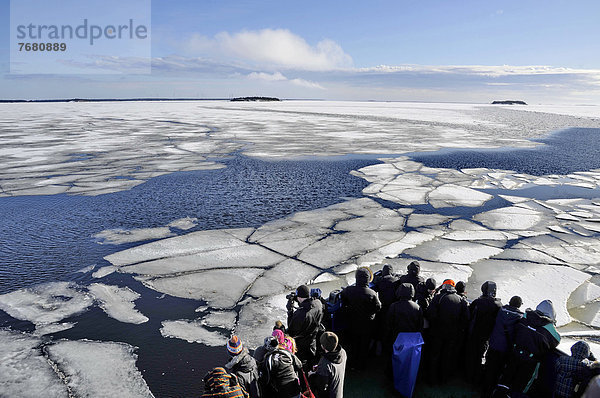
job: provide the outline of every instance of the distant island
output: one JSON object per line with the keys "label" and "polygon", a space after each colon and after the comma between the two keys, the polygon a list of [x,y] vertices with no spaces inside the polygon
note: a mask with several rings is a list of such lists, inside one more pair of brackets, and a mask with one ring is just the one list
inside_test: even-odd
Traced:
{"label": "distant island", "polygon": [[233,98],[229,101],[235,102],[248,101],[282,101],[278,98],[272,97],[265,97],[254,96],[250,97],[239,97]]}
{"label": "distant island", "polygon": [[526,102],[518,100],[505,100],[503,101],[493,101],[492,104],[513,105],[527,105]]}

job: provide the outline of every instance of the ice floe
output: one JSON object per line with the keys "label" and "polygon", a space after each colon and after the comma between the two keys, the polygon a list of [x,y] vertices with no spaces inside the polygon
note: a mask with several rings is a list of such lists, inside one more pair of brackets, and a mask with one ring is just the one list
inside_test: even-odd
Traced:
{"label": "ice floe", "polygon": [[66,323],[49,324],[37,326],[33,334],[36,336],[41,336],[56,333],[73,328],[75,325],[75,323],[65,322]]}
{"label": "ice floe", "polygon": [[154,290],[177,297],[206,301],[210,307],[222,309],[231,308],[235,306],[257,277],[263,273],[264,269],[246,268],[231,270],[221,270],[219,269],[183,275],[154,278],[144,277],[135,277],[139,280],[146,286]]}
{"label": "ice floe", "polygon": [[37,325],[42,325],[59,322],[64,319],[82,312],[93,304],[93,298],[87,293],[73,283],[63,282],[51,282],[24,289],[17,290],[0,296],[0,308],[14,318],[29,321]]}
{"label": "ice floe", "polygon": [[496,209],[475,215],[474,219],[480,222],[488,227],[493,229],[510,230],[526,230],[534,228],[540,224],[543,221],[544,217],[543,213],[515,206]]}
{"label": "ice floe", "polygon": [[266,272],[255,281],[249,292],[253,296],[257,297],[279,293],[286,290],[294,289],[300,285],[308,283],[318,275],[321,271],[313,266],[291,259],[287,259]]}
{"label": "ice floe", "polygon": [[136,348],[124,343],[88,341],[84,340],[74,341],[62,340],[45,347],[49,358],[64,376],[70,391],[76,396],[111,397],[119,396],[128,397],[154,397],[136,366],[137,355],[135,353]]}
{"label": "ice floe", "polygon": [[176,320],[174,321],[163,321],[160,331],[163,337],[182,339],[191,343],[200,343],[209,346],[225,346],[227,343],[228,337],[219,332],[207,330],[200,321],[180,320]]}
{"label": "ice floe", "polygon": [[473,272],[468,282],[469,291],[479,292],[482,284],[488,280],[496,281],[498,288],[497,297],[501,298],[504,304],[513,296],[518,295],[523,299],[523,308],[534,308],[542,301],[546,299],[552,300],[557,316],[557,325],[561,326],[570,322],[571,318],[567,310],[567,302],[572,293],[582,284],[589,279],[590,275],[566,266],[559,266],[524,262],[520,261],[492,260],[483,260],[471,265]]}
{"label": "ice floe", "polygon": [[109,316],[119,321],[127,323],[139,324],[147,322],[148,318],[135,309],[134,301],[140,297],[139,293],[135,292],[127,287],[122,287],[112,286],[98,283],[94,283],[87,287],[89,291],[99,302],[100,307]]}
{"label": "ice floe", "polygon": [[250,347],[256,347],[263,344],[264,338],[271,335],[274,324],[276,320],[280,320],[286,324],[287,316],[286,306],[287,300],[284,293],[274,296],[251,301],[244,306],[241,310],[239,316],[238,324],[235,329],[235,334],[239,335]]}
{"label": "ice floe", "polygon": [[213,311],[208,314],[202,318],[201,323],[204,325],[211,327],[215,327],[230,330],[235,326],[237,315],[237,313],[233,311]]}
{"label": "ice floe", "polygon": [[113,273],[117,270],[117,267],[113,266],[106,266],[97,270],[96,272],[92,273],[92,277],[95,278],[99,279],[104,277]]}
{"label": "ice floe", "polygon": [[175,228],[182,230],[188,230],[196,226],[198,222],[198,219],[194,217],[184,217],[186,218],[182,218],[172,221],[166,226],[170,227]]}
{"label": "ice floe", "polygon": [[0,328],[0,395],[7,397],[37,398],[41,397],[56,398],[68,397],[69,393],[66,386],[48,363],[40,348],[41,340],[30,335]]}
{"label": "ice floe", "polygon": [[169,227],[159,227],[155,228],[122,229],[111,229],[102,231],[92,236],[101,244],[112,244],[116,245],[155,239],[161,239],[175,235],[170,229]]}
{"label": "ice floe", "polygon": [[429,203],[436,208],[456,206],[461,206],[476,207],[481,206],[486,202],[492,198],[492,195],[487,194],[470,188],[449,184],[438,186],[436,189],[429,193]]}
{"label": "ice floe", "polygon": [[405,253],[411,256],[429,261],[462,264],[466,265],[501,253],[503,249],[482,244],[466,241],[453,241],[442,239],[435,239],[424,243],[412,249],[405,250]]}

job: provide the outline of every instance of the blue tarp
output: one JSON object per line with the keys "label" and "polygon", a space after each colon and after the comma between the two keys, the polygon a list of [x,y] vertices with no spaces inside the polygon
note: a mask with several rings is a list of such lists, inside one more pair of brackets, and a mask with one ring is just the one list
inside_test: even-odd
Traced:
{"label": "blue tarp", "polygon": [[424,342],[420,333],[399,333],[393,346],[393,355],[392,359],[394,380],[394,387],[403,397],[408,398],[412,397],[418,373],[421,355],[422,346]]}

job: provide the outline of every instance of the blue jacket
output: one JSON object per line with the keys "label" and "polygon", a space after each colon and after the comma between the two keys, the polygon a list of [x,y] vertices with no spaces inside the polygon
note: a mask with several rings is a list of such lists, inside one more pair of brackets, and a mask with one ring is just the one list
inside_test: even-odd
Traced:
{"label": "blue jacket", "polygon": [[523,313],[518,308],[508,305],[504,305],[498,312],[496,319],[489,341],[490,349],[501,352],[508,352],[514,340],[514,328],[516,324],[523,317]]}

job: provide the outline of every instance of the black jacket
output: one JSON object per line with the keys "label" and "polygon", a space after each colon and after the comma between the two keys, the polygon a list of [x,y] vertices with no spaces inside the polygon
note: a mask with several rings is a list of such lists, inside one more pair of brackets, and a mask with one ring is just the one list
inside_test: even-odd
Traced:
{"label": "black jacket", "polygon": [[[409,274],[402,275],[398,280],[396,284],[396,288],[398,288],[401,284],[406,283],[410,283],[413,287],[415,291],[416,292],[420,290],[419,285],[425,285],[425,281],[424,278],[414,273],[407,273]],[[416,298],[413,298],[414,301],[416,301]]]}
{"label": "black jacket", "polygon": [[293,314],[289,322],[287,331],[289,335],[295,339],[299,355],[304,361],[309,357],[303,358],[310,351],[314,356],[316,353],[316,338],[323,316],[323,310],[321,302],[317,299],[309,298],[302,302],[297,310]]}
{"label": "black jacket", "polygon": [[395,340],[398,333],[413,332],[421,332],[423,327],[423,313],[418,304],[411,300],[414,294],[414,289],[412,285],[408,283],[404,283],[398,288],[396,296],[398,300],[390,306],[387,315],[385,326],[388,341]]}
{"label": "black jacket", "polygon": [[242,352],[237,355],[233,356],[230,360],[224,367],[229,373],[235,374],[238,378],[239,385],[249,394],[251,398],[260,397],[260,391],[258,383],[258,377],[259,377],[257,364],[254,358],[249,353],[247,349],[243,348]]}
{"label": "black jacket", "polygon": [[515,325],[514,338],[514,352],[525,357],[530,357],[538,361],[542,359],[551,350],[557,347],[560,341],[560,337],[553,324],[552,320],[537,310],[527,310],[523,318]]}
{"label": "black jacket", "polygon": [[300,392],[300,387],[297,372],[301,369],[302,364],[298,358],[293,354],[284,349],[276,348],[268,353],[265,358],[265,368],[267,375],[266,379],[269,395],[273,397],[281,398],[296,397]]}
{"label": "black jacket", "polygon": [[391,266],[386,264],[383,268],[380,276],[375,279],[373,289],[378,292],[379,298],[383,306],[390,306],[396,299],[396,288],[395,288],[398,277],[394,275]]}
{"label": "black jacket", "polygon": [[504,305],[498,312],[492,332],[490,336],[489,343],[490,349],[501,352],[508,352],[513,345],[514,337],[514,331],[515,325],[523,318],[523,313],[518,308],[508,305]]}
{"label": "black jacket", "polygon": [[487,341],[491,334],[495,324],[498,312],[502,305],[500,299],[493,297],[482,295],[471,303],[469,307],[470,315],[469,340],[475,342]]}
{"label": "black jacket", "polygon": [[371,330],[371,325],[376,313],[381,309],[381,303],[376,292],[368,287],[369,277],[368,272],[363,269],[358,269],[356,276],[356,285],[346,287],[340,294],[344,310],[347,315],[349,328],[353,332],[359,334],[368,334]]}
{"label": "black jacket", "polygon": [[314,381],[314,386],[318,397],[339,398],[343,398],[343,390],[347,357],[345,350],[339,344],[334,351],[324,353],[318,362],[316,373],[311,380],[311,385]]}
{"label": "black jacket", "polygon": [[465,332],[468,325],[469,317],[468,304],[466,300],[456,293],[455,288],[445,284],[444,287],[432,300],[428,308],[426,315],[430,323],[433,336],[440,338],[444,337],[447,339],[455,339]]}

